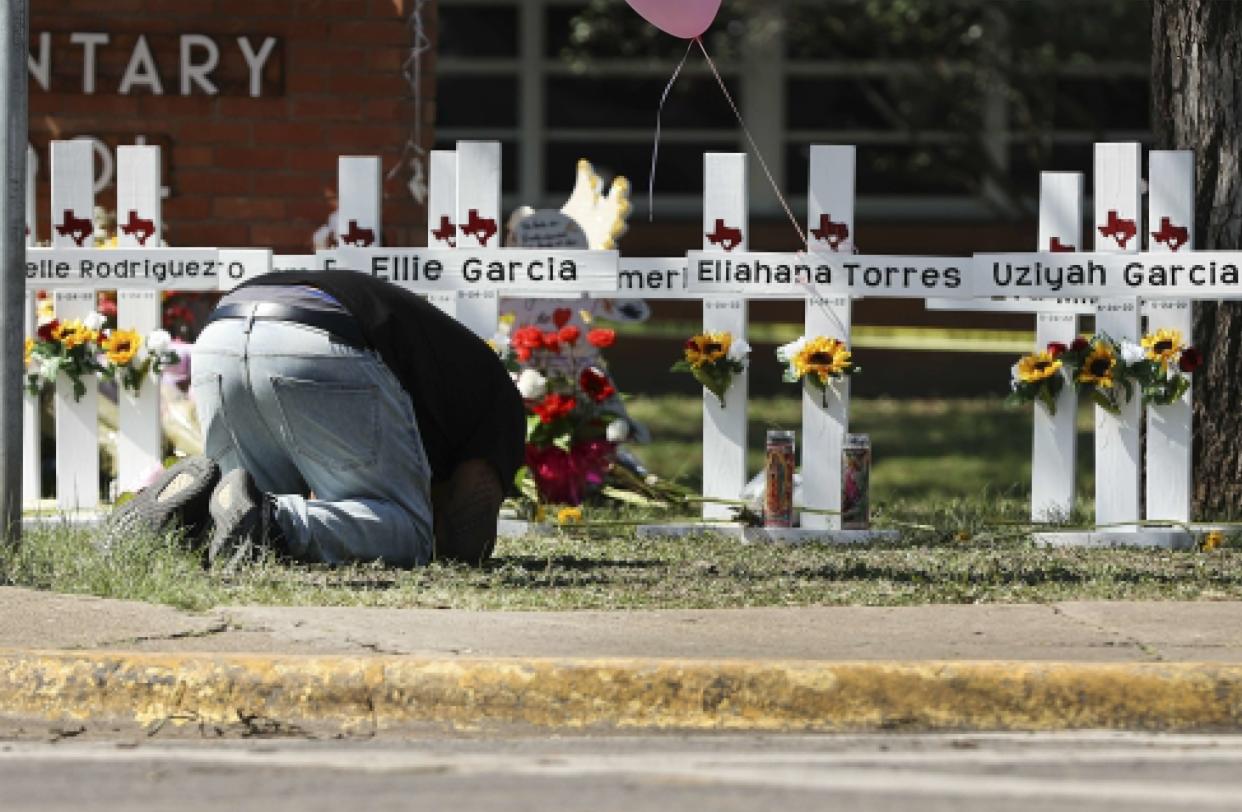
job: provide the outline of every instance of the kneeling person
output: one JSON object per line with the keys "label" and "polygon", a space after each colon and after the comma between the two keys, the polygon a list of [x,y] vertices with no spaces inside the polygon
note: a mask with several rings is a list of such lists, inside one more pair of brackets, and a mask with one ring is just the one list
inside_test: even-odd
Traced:
{"label": "kneeling person", "polygon": [[204,431],[207,461],[187,462],[131,502],[153,527],[176,517],[191,529],[210,514],[209,559],[229,562],[248,555],[258,544],[298,560],[331,563],[380,560],[398,566],[425,564],[433,558],[480,563],[493,552],[500,504],[523,457],[525,429],[523,403],[502,363],[489,346],[455,320],[407,290],[355,271],[273,273],[248,281],[225,297],[209,318],[193,349],[191,389]]}

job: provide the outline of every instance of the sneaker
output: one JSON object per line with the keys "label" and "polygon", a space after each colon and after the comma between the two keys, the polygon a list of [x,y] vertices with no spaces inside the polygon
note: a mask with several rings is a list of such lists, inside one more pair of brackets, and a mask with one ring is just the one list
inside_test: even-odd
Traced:
{"label": "sneaker", "polygon": [[128,501],[113,510],[104,525],[105,541],[109,545],[127,536],[142,532],[161,534],[179,524],[185,531],[186,538],[194,542],[204,528],[211,496],[220,478],[219,466],[206,456],[192,456],[184,459],[164,470],[152,484],[142,489]]}
{"label": "sneaker", "polygon": [[266,494],[259,490],[252,477],[246,470],[239,468],[224,474],[210,499],[209,512],[214,526],[207,549],[208,565],[220,564],[230,571],[243,562],[252,559],[263,549],[271,546],[272,536],[277,530],[274,520],[274,505]]}

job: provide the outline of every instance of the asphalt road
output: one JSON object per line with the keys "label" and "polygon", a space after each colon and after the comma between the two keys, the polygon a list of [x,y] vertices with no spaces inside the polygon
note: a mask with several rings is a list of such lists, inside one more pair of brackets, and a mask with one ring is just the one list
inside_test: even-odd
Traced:
{"label": "asphalt road", "polygon": [[361,740],[290,738],[220,739],[183,731],[168,738],[73,728],[0,730],[0,810],[177,810],[262,809],[267,812],[357,809],[538,810],[585,809],[593,811],[802,809],[1006,811],[1011,810],[1242,810],[1242,736],[1184,736],[1113,733],[814,736],[749,735],[567,736],[424,734]]}

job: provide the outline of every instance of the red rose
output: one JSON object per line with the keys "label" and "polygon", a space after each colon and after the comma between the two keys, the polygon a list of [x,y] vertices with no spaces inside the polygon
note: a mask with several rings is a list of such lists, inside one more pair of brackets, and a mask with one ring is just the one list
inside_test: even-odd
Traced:
{"label": "red rose", "polygon": [[549,331],[542,334],[541,339],[543,348],[551,352],[559,353],[560,349],[560,340],[558,331]]}
{"label": "red rose", "polygon": [[554,324],[558,329],[565,326],[572,317],[572,311],[568,308],[558,308],[553,311],[552,319]]}
{"label": "red rose", "polygon": [[560,418],[568,415],[576,405],[576,400],[573,396],[556,393],[548,393],[541,402],[531,407],[532,412],[540,417],[542,423],[551,423]]}
{"label": "red rose", "polygon": [[601,403],[613,395],[616,391],[603,371],[595,367],[585,367],[580,374],[579,383],[584,393],[596,403]]}
{"label": "red rose", "polygon": [[615,342],[616,335],[614,330],[603,328],[597,328],[590,330],[587,334],[587,341],[593,346],[602,349],[609,347]]}
{"label": "red rose", "polygon": [[60,323],[57,318],[37,328],[37,334],[38,338],[43,341],[49,341],[53,340],[53,333],[58,328]]}
{"label": "red rose", "polygon": [[537,327],[528,325],[516,329],[511,336],[510,343],[522,360],[529,358],[531,351],[541,349],[543,344],[542,334]]}
{"label": "red rose", "polygon": [[578,341],[580,334],[580,328],[574,325],[567,325],[560,328],[557,334],[561,343],[572,345]]}
{"label": "red rose", "polygon": [[1188,373],[1192,373],[1201,365],[1203,360],[1202,355],[1195,347],[1187,347],[1181,353],[1178,362],[1179,369],[1183,372]]}
{"label": "red rose", "polygon": [[1065,352],[1066,352],[1068,348],[1066,344],[1059,342],[1050,342],[1047,346],[1047,350],[1050,356],[1055,359]]}
{"label": "red rose", "polygon": [[1069,347],[1074,351],[1079,352],[1089,349],[1089,343],[1087,339],[1083,337],[1076,337]]}

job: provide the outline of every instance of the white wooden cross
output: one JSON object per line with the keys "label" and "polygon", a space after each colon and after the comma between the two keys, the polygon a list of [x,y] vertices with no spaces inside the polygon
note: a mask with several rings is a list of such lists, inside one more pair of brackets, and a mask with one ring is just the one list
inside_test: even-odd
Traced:
{"label": "white wooden cross", "polygon": [[[1077,394],[1073,386],[1067,386],[1057,395],[1055,415],[1041,403],[1035,404],[1033,415],[1030,515],[1036,521],[1069,516],[1073,509],[1075,498],[1077,439],[1076,423]],[[1079,314],[1094,313],[1095,301],[1088,299],[1036,299],[1009,297],[997,300],[927,299],[926,305],[929,310],[1000,312],[1030,312],[1036,315],[1035,351],[1043,351],[1050,342],[1070,343],[1078,336]],[[1082,250],[1082,223],[1083,179],[1080,172],[1041,172],[1037,250],[1062,252]]]}
{"label": "white wooden cross", "polygon": [[[386,247],[376,243],[365,245],[342,240],[337,249],[317,252],[321,267],[348,269],[366,273],[426,295],[478,335],[489,339],[496,332],[498,295],[563,297],[588,293],[608,293],[617,290],[617,250],[574,250],[501,247],[500,186],[500,143],[460,141],[454,151],[437,151],[433,153],[428,223],[428,247]],[[340,222],[353,219],[352,200],[378,194],[380,179],[377,158],[375,164],[341,163]],[[361,191],[345,194],[345,185]]]}
{"label": "white wooden cross", "polygon": [[[493,284],[486,280],[468,281],[454,273],[428,279],[425,261],[417,271],[420,257],[434,261],[453,251],[458,265],[469,257],[501,250],[502,231],[501,202],[501,150],[498,141],[459,141],[454,151],[437,150],[432,153],[427,223],[427,248],[383,248],[380,239],[381,168],[377,156],[342,157],[338,165],[340,242],[338,249],[318,252],[322,265],[365,271],[426,294],[432,302],[481,336],[489,339],[496,331],[498,312],[498,292],[521,287],[522,280]],[[347,239],[349,222],[374,223],[358,234],[359,239]],[[553,285],[539,287],[548,296]],[[560,286],[562,295],[568,287]]]}
{"label": "white wooden cross", "polygon": [[[1145,516],[1149,520],[1190,521],[1191,453],[1192,432],[1190,419],[1192,391],[1188,391],[1178,403],[1168,406],[1151,405],[1147,412]],[[1042,404],[1035,404],[1031,512],[1035,520],[1067,516],[1073,508],[1075,489],[1076,428],[1074,424],[1077,397],[1073,386],[1063,388],[1053,417]],[[1141,229],[1152,252],[1193,250],[1193,152],[1152,150],[1149,155],[1147,228]],[[1038,251],[1082,251],[1083,183],[1079,173],[1043,172],[1041,178]],[[928,300],[928,308],[1037,313],[1036,350],[1043,350],[1052,340],[1068,344],[1078,333],[1078,316],[1096,313],[1095,298],[1034,299],[1010,297],[998,300]],[[1166,327],[1180,330],[1188,342],[1191,335],[1191,305],[1188,300],[1141,299],[1140,310],[1150,330]],[[1108,224],[1108,205],[1103,206],[1104,221],[1096,223],[1091,233],[1117,247],[1117,237],[1105,237],[1099,229],[1113,233]],[[1141,237],[1137,234],[1125,243],[1136,247]],[[1137,145],[1124,146],[1129,159]],[[1165,236],[1160,225],[1167,221],[1169,232]]]}
{"label": "white wooden cross", "polygon": [[[1033,280],[1024,293],[1034,295],[1029,288],[1044,286],[1043,296],[1100,297],[1096,330],[1118,340],[1136,341],[1140,332],[1138,299],[1142,299],[1149,330],[1177,326],[1189,340],[1190,301],[1197,299],[1234,299],[1242,297],[1240,255],[1228,252],[1177,253],[1193,243],[1193,160],[1190,153],[1154,151],[1151,155],[1149,218],[1145,229],[1139,215],[1139,147],[1135,144],[1099,144],[1096,151],[1095,234],[1097,253],[1079,255],[1053,254],[976,255],[980,295],[1011,295],[1021,289],[1017,284],[1000,285],[998,275],[1014,281],[1002,268],[1042,269],[1044,281]],[[1149,443],[1146,464],[1148,479],[1146,514],[1139,511],[1139,438],[1141,398],[1137,392],[1117,416],[1097,408],[1096,423],[1097,524],[1105,526],[1095,533],[1038,533],[1035,540],[1051,544],[1125,544],[1183,546],[1193,543],[1190,535],[1179,528],[1138,530],[1135,524],[1143,515],[1150,521],[1176,523],[1189,521],[1191,423],[1189,393],[1176,404],[1148,408]],[[1047,291],[1048,280],[1069,268],[1076,268],[1080,278]],[[1150,252],[1137,254],[1145,230],[1150,238]]]}
{"label": "white wooden cross", "polygon": [[[715,396],[704,390],[703,401],[702,489],[705,497],[732,500],[739,499],[746,480],[746,443],[749,360],[744,371],[734,376],[723,407]],[[746,155],[742,153],[705,153],[704,160],[703,250],[722,249],[727,252],[746,252],[749,228]],[[747,335],[748,303],[744,297],[726,294],[703,296],[703,323],[705,332],[729,332],[734,342],[745,341]],[[704,502],[702,516],[706,519],[730,518],[734,511],[727,503]]]}
{"label": "white wooden cross", "polygon": [[[812,243],[805,253],[763,253],[731,251],[720,239],[709,239],[704,250],[687,254],[687,290],[708,300],[743,303],[748,299],[805,299],[807,308],[805,329],[808,336],[823,335],[850,341],[850,300],[862,296],[891,296],[923,298],[929,295],[971,297],[966,272],[971,261],[967,258],[870,256],[853,254],[854,147],[812,146],[809,185],[808,227]],[[831,511],[841,508],[841,448],[848,429],[848,386],[840,386],[825,399],[817,392],[803,391],[803,439],[802,443],[803,499],[808,507]],[[739,463],[744,457],[745,421],[740,427],[728,426],[734,434],[715,439],[712,424],[705,420],[704,495],[737,499],[742,481],[715,479],[716,492],[707,489],[713,467],[706,450],[713,439]],[[839,532],[840,516],[802,513],[803,528],[851,538],[877,535],[871,532]],[[731,222],[718,223],[712,212],[714,191],[708,174],[704,224],[722,238]],[[736,386],[728,393],[730,410],[735,401],[744,407],[744,400],[735,393]],[[711,409],[714,399],[705,395],[705,410]],[[744,191],[743,181],[735,181],[734,189]]]}
{"label": "white wooden cross", "polygon": [[[27,248],[26,291],[52,290],[57,319],[82,319],[95,311],[98,291],[118,291],[118,327],[146,334],[159,325],[161,290],[227,290],[246,278],[271,270],[270,249],[161,248],[160,159],[158,146],[123,146],[118,149],[117,202],[118,248],[93,248],[93,147],[88,141],[53,141],[51,145],[52,248]],[[98,385],[93,374],[83,378],[87,393],[78,401],[73,396],[71,382],[63,375],[57,380],[54,398],[56,431],[56,504],[61,512],[89,511],[99,504]],[[149,381],[137,397],[118,385],[117,484],[120,491],[132,490],[161,460],[158,381]],[[35,503],[40,497],[38,414],[34,412],[24,438],[24,502]]]}
{"label": "white wooden cross", "polygon": [[[1192,385],[1177,402],[1166,406],[1154,405],[1147,410],[1146,461],[1146,519],[1189,522],[1192,484],[1192,405],[1193,389]],[[1194,155],[1192,151],[1152,151],[1149,155],[1147,236],[1150,251],[1184,253],[1194,250]],[[1190,300],[1159,300],[1148,303],[1148,329],[1169,328],[1179,330],[1187,343],[1193,340],[1192,322],[1193,310]]]}
{"label": "white wooden cross", "polygon": [[[98,384],[92,377],[84,381],[87,390],[80,399],[74,400],[71,382],[62,375],[55,385],[56,503],[59,510],[68,512],[94,508],[99,502],[99,453],[97,441],[98,402]],[[53,141],[50,146],[51,174],[51,241],[53,248],[87,247],[92,245],[93,230],[94,184],[93,147],[88,141]],[[63,320],[85,317],[96,310],[96,290],[88,287],[59,290],[52,294],[56,318]]]}

